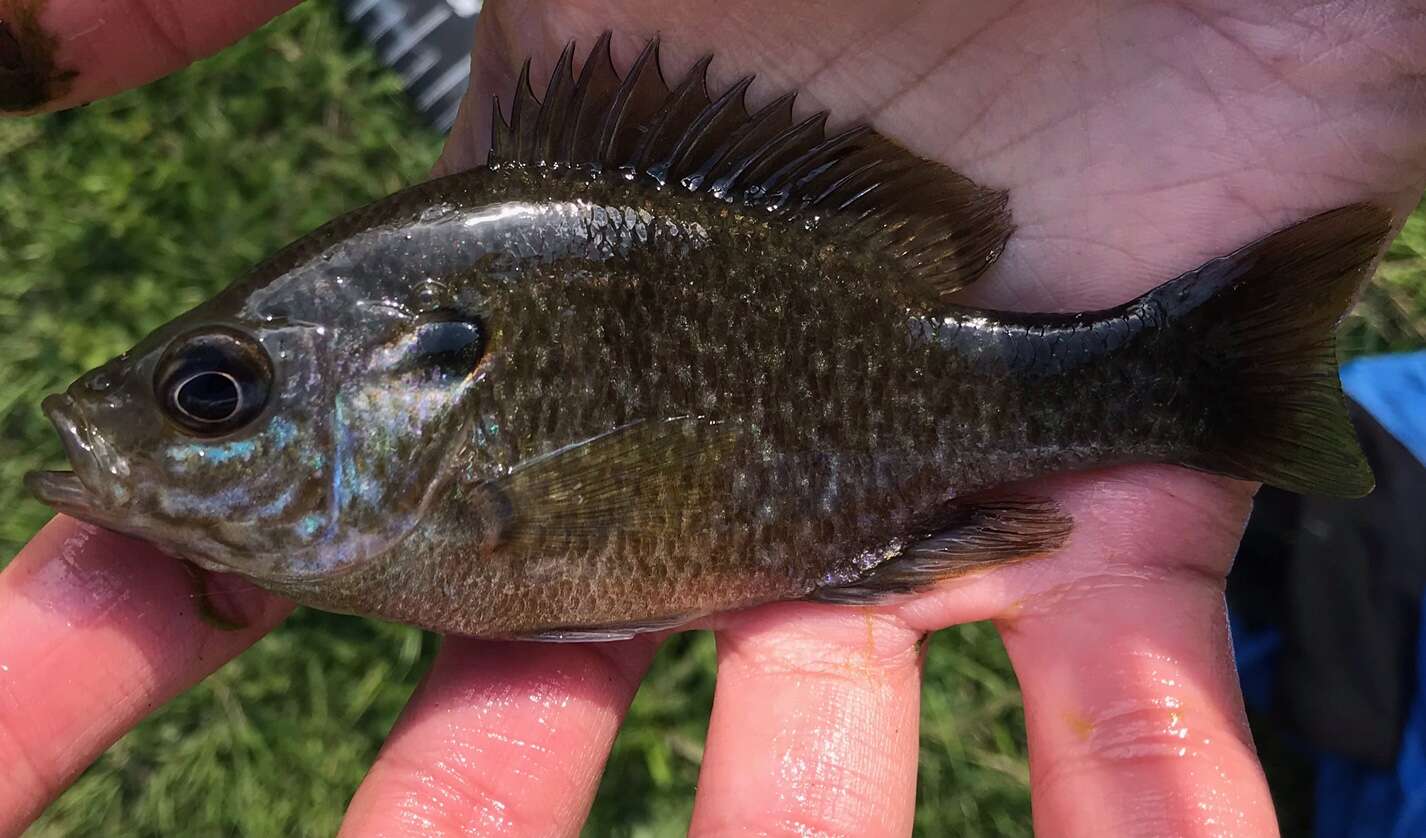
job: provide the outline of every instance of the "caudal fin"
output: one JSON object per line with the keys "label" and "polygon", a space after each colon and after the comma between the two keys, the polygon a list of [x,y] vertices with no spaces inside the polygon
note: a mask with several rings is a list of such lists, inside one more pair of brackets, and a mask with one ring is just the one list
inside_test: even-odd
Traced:
{"label": "caudal fin", "polygon": [[1392,216],[1381,208],[1360,203],[1325,212],[1270,235],[1180,277],[1149,293],[1177,318],[1209,375],[1215,377],[1222,402],[1213,408],[1200,451],[1185,460],[1185,465],[1256,480],[1294,492],[1346,497],[1365,496],[1374,486],[1374,476],[1358,444],[1341,389],[1335,347],[1335,330],[1371,268],[1389,232]]}

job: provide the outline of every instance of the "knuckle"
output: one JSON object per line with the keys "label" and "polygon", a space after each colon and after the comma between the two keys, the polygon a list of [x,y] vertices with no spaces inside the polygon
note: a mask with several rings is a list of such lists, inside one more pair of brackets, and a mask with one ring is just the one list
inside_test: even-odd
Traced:
{"label": "knuckle", "polygon": [[[1132,775],[1140,804],[1154,796],[1180,798],[1188,795],[1195,798],[1187,805],[1140,805],[1119,808],[1122,816],[1133,820],[1136,812],[1157,813],[1204,809],[1217,795],[1216,789],[1226,779],[1225,765],[1255,751],[1243,732],[1227,721],[1207,711],[1198,719],[1185,699],[1168,692],[1160,697],[1129,698],[1105,702],[1086,715],[1066,714],[1064,721],[1074,734],[1069,743],[1049,756],[1032,759],[1031,784],[1040,793],[1053,795],[1056,787],[1071,789],[1081,787],[1087,774],[1112,778]],[[1122,834],[1152,834],[1136,827]],[[1185,778],[1194,778],[1191,790],[1184,787]]]}

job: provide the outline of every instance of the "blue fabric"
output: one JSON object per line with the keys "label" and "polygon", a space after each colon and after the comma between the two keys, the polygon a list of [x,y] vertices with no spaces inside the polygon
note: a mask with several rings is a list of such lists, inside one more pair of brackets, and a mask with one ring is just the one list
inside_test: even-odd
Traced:
{"label": "blue fabric", "polygon": [[1426,622],[1423,622],[1422,630],[1418,636],[1417,673],[1417,685],[1412,710],[1403,739],[1402,750],[1398,760],[1397,776],[1401,792],[1401,807],[1392,838],[1418,838],[1426,835]]}
{"label": "blue fabric", "polygon": [[1420,833],[1401,833],[1399,829],[1403,805],[1402,784],[1395,772],[1369,768],[1331,754],[1322,754],[1317,757],[1315,834],[1321,838],[1390,838],[1402,834],[1418,837]]}
{"label": "blue fabric", "polygon": [[1426,351],[1375,356],[1354,361],[1343,366],[1341,376],[1344,390],[1365,409],[1420,460],[1426,464]]}
{"label": "blue fabric", "polygon": [[1426,835],[1426,622],[1421,629],[1418,633],[1417,680],[1412,709],[1403,735],[1402,748],[1395,771],[1369,768],[1329,754],[1318,755],[1317,763],[1315,833],[1322,838],[1421,838]]}
{"label": "blue fabric", "polygon": [[1236,620],[1230,611],[1230,634],[1241,686],[1247,706],[1256,709],[1266,709],[1271,703],[1273,678],[1276,657],[1282,645],[1280,633],[1274,627],[1255,630],[1244,628],[1240,620]]}
{"label": "blue fabric", "polygon": [[[1322,838],[1426,838],[1426,620],[1418,630],[1416,688],[1395,771],[1372,769],[1331,754],[1316,754],[1316,834]],[[1426,351],[1360,359],[1342,367],[1343,388],[1422,462],[1426,464]],[[1281,639],[1276,629],[1247,630],[1229,613],[1233,644],[1245,700],[1250,707],[1267,709],[1272,693],[1272,681]]]}

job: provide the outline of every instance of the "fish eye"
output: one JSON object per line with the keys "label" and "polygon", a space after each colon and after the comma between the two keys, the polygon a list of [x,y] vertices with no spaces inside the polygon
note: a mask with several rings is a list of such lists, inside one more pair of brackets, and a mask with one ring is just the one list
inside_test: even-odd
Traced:
{"label": "fish eye", "polygon": [[185,431],[198,436],[220,436],[243,428],[261,413],[269,397],[273,375],[271,359],[254,339],[233,329],[210,329],[181,336],[173,341],[158,364],[155,376],[155,392],[166,416]]}
{"label": "fish eye", "polygon": [[434,367],[446,374],[460,376],[468,375],[476,368],[484,353],[486,344],[485,329],[480,319],[471,315],[448,310],[438,310],[424,317],[416,331],[412,353],[420,365],[429,368]]}

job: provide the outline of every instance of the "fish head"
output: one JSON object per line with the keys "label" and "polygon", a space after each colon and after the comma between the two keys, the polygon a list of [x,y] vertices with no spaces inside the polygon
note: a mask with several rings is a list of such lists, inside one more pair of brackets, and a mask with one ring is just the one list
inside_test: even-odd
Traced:
{"label": "fish head", "polygon": [[464,441],[461,405],[478,379],[486,338],[479,314],[426,300],[417,306],[379,296],[368,284],[343,283],[315,296],[309,280],[298,294],[273,295],[224,306],[222,297],[162,327],[128,352],[81,377],[65,392],[47,397],[42,408],[60,434],[72,471],[33,473],[26,478],[32,492],[60,512],[153,542],[167,552],[210,569],[276,582],[295,582],[344,572],[389,549],[416,527],[435,493],[451,476]]}

